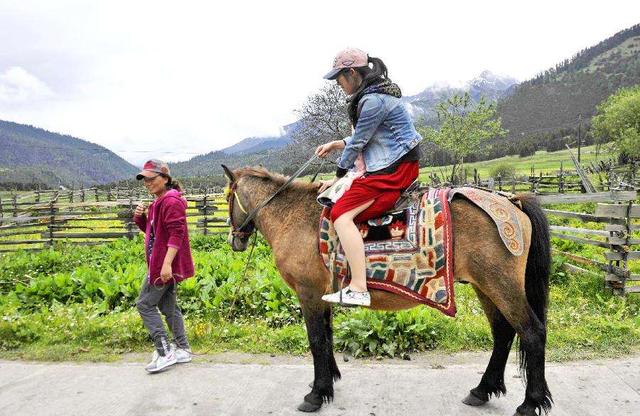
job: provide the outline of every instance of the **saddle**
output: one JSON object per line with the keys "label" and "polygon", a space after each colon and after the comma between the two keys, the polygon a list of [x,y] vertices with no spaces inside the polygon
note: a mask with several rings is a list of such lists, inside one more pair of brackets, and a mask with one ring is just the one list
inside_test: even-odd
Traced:
{"label": "saddle", "polygon": [[[485,211],[494,221],[506,247],[515,255],[522,254],[522,230],[516,213],[517,209],[509,199],[486,191],[470,187],[456,188],[423,188],[416,181],[401,196],[393,208],[380,217],[357,224],[363,238],[365,249],[367,284],[369,288],[388,291],[435,308],[450,316],[456,315],[453,286],[453,241],[450,202],[454,196],[458,195],[467,199]],[[349,281],[348,263],[329,217],[330,209],[325,207],[321,215],[319,227],[319,249],[326,266],[336,279],[342,279],[345,284]]]}

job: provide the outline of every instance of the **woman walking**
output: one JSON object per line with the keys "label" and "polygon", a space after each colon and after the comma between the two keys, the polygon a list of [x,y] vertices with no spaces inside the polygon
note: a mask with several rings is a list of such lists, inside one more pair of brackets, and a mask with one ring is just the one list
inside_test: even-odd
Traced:
{"label": "woman walking", "polygon": [[[145,368],[150,373],[157,372],[177,363],[191,362],[191,351],[185,332],[183,316],[177,303],[176,290],[179,282],[194,275],[194,270],[189,241],[186,219],[187,201],[182,197],[180,185],[171,178],[168,164],[155,159],[146,162],[142,170],[135,178],[143,181],[145,188],[156,197],[147,209],[143,204],[138,205],[134,213],[134,221],[145,234],[145,251],[148,268],[147,275],[144,279],[137,302],[137,307],[144,324],[153,340],[155,347],[152,360]],[[173,336],[173,343],[170,344],[159,312],[163,314]]]}
{"label": "woman walking", "polygon": [[344,149],[338,163],[336,176],[333,180],[321,182],[320,193],[350,172],[349,177],[352,181],[346,191],[335,202],[331,210],[331,218],[348,261],[351,273],[350,285],[338,292],[326,295],[322,299],[329,302],[370,306],[370,297],[366,284],[366,271],[363,238],[355,223],[380,216],[393,207],[403,190],[410,186],[418,178],[420,153],[419,143],[422,139],[400,99],[401,89],[388,78],[386,66],[381,59],[372,57],[359,49],[349,48],[339,52],[334,61],[332,69],[324,79],[335,80],[347,95],[348,113],[353,129],[352,136],[326,143],[318,147],[315,153],[320,157],[325,157],[333,150]]}

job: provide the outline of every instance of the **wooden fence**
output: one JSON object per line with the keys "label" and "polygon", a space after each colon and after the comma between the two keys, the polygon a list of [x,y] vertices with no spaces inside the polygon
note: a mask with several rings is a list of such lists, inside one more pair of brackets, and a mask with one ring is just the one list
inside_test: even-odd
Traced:
{"label": "wooden fence", "polygon": [[[65,241],[83,245],[98,244],[121,237],[132,238],[140,232],[132,221],[133,210],[140,201],[149,202],[148,195],[144,195],[142,190],[101,190],[93,188],[74,191],[43,191],[21,194],[0,200],[0,252],[22,249],[36,250],[52,246],[58,241]],[[553,237],[579,244],[596,247],[597,254],[588,258],[572,253],[556,251],[568,259],[567,267],[575,271],[585,272],[584,264],[603,272],[606,285],[617,293],[640,293],[640,286],[633,283],[640,280],[640,274],[630,272],[629,263],[640,260],[640,205],[633,202],[637,201],[637,191],[618,191],[593,193],[569,193],[538,196],[552,224],[551,229]],[[213,234],[228,232],[226,202],[222,193],[188,195],[187,219],[191,233]],[[574,208],[589,203],[592,212],[576,212]],[[562,203],[562,208],[548,206]],[[575,220],[579,221],[584,226],[575,226]],[[574,224],[566,224],[573,220]]]}
{"label": "wooden fence", "polygon": [[640,274],[630,272],[629,262],[640,260],[640,223],[640,205],[635,203],[638,197],[636,191],[620,191],[610,192],[538,196],[540,203],[546,206],[554,204],[595,204],[595,209],[593,213],[576,212],[565,209],[544,209],[552,223],[563,222],[561,219],[576,220],[585,225],[581,227],[573,227],[562,225],[550,225],[552,237],[598,248],[599,258],[589,258],[557,250],[555,252],[564,256],[569,260],[567,267],[573,271],[587,272],[580,266],[588,265],[605,273],[605,285],[618,294],[640,293],[640,286],[633,284],[640,280]]}
{"label": "wooden fence", "polygon": [[[133,211],[139,202],[150,202],[148,196],[142,197],[142,192],[128,192],[128,197],[123,198],[126,194],[118,194],[109,190],[103,191],[94,188],[90,190],[68,191],[38,191],[0,200],[0,252],[13,251],[19,249],[36,250],[52,246],[57,241],[67,241],[82,245],[97,244],[122,237],[133,238],[140,231],[132,221]],[[191,232],[207,234],[226,233],[226,202],[222,194],[206,194],[202,195],[188,195],[187,221]]]}

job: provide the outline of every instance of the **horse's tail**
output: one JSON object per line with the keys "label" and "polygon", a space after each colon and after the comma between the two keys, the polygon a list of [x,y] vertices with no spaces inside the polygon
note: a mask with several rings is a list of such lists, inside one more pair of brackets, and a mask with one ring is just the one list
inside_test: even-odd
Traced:
{"label": "horse's tail", "polygon": [[549,282],[549,277],[551,266],[550,235],[548,222],[545,214],[534,195],[530,194],[521,194],[516,197],[521,204],[523,212],[529,217],[532,226],[531,243],[527,259],[525,279],[525,289],[528,302],[535,314],[542,324],[546,326],[546,314],[548,302]]}
{"label": "horse's tail", "polygon": [[[551,266],[550,233],[547,219],[535,196],[531,194],[520,194],[517,198],[521,204],[523,212],[529,217],[532,229],[531,236],[531,243],[528,254],[525,275],[525,287],[526,297],[529,304],[542,326],[541,331],[537,333],[542,337],[539,341],[542,345],[540,350],[531,350],[531,344],[528,348],[520,339],[519,348],[519,363],[521,375],[527,380],[529,372],[542,372],[537,376],[540,392],[544,395],[536,404],[539,414],[547,414],[551,408],[553,400],[544,376],[544,350],[546,342],[546,315],[548,303],[549,283],[549,277]],[[528,361],[533,360],[537,368],[529,368]]]}

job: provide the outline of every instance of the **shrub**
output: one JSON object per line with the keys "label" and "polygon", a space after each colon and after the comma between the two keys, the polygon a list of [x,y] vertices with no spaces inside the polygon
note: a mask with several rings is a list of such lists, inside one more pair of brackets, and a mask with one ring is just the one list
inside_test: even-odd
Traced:
{"label": "shrub", "polygon": [[492,178],[496,178],[500,177],[503,181],[508,180],[515,178],[516,172],[515,166],[505,163],[501,163],[491,168],[490,175]]}

